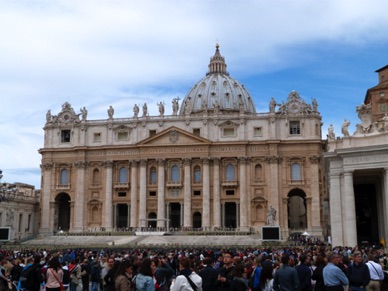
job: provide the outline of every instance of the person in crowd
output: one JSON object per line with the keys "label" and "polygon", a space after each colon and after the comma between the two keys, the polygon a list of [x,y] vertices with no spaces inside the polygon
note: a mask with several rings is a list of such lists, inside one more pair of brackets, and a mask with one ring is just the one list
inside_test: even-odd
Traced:
{"label": "person in crowd", "polygon": [[356,250],[353,254],[353,263],[349,264],[346,270],[346,274],[348,278],[350,287],[350,291],[354,291],[365,290],[370,281],[370,276],[369,269],[363,261],[363,258],[361,252],[357,251]]}
{"label": "person in crowd", "polygon": [[108,261],[112,259],[113,261],[113,266],[112,266],[104,277],[104,281],[105,283],[104,287],[104,291],[114,291],[115,289],[115,279],[117,271],[120,265],[120,261],[116,260],[115,260],[112,258],[111,257]]}
{"label": "person in crowd", "polygon": [[323,269],[323,274],[324,284],[326,288],[327,291],[344,291],[344,289],[348,284],[349,286],[349,281],[346,275],[345,274],[338,266],[341,260],[341,256],[337,253],[333,252],[328,255],[328,258],[329,262]]}
{"label": "person in crowd", "polygon": [[60,291],[61,289],[62,282],[63,278],[63,272],[62,267],[57,256],[55,256],[50,259],[46,273],[46,291]]}
{"label": "person in crowd", "polygon": [[81,277],[81,267],[79,263],[79,259],[77,258],[76,258],[72,260],[69,266],[70,278],[70,291],[77,291],[77,288],[79,284],[79,281]]}
{"label": "person in crowd", "polygon": [[88,259],[84,258],[83,263],[81,265],[81,273],[82,287],[82,291],[89,291],[90,274],[91,268]]}
{"label": "person in crowd", "polygon": [[208,257],[203,260],[203,267],[199,273],[198,274],[202,279],[202,286],[203,290],[217,290],[218,286],[218,280],[217,282],[218,276],[218,271],[212,267],[214,264],[212,259]]}
{"label": "person in crowd", "polygon": [[234,269],[233,260],[233,256],[232,252],[228,251],[226,251],[223,256],[223,267],[220,268],[219,273],[218,281],[219,283],[219,290],[223,290],[227,291],[230,290],[230,283],[233,278],[232,274]]}
{"label": "person in crowd", "polygon": [[21,272],[23,270],[23,266],[21,264],[21,260],[18,258],[13,261],[13,265],[10,272],[11,281],[14,282],[18,282],[20,278]]}
{"label": "person in crowd", "polygon": [[371,279],[370,280],[369,284],[366,286],[366,290],[369,291],[380,291],[380,287],[382,282],[384,279],[384,272],[381,265],[380,264],[375,262],[375,256],[371,253],[369,254],[368,255],[367,260],[368,260],[366,264],[369,270]]}
{"label": "person in crowd", "polygon": [[299,290],[300,288],[299,280],[297,271],[291,265],[293,264],[293,260],[291,259],[289,254],[285,253],[286,254],[283,254],[281,258],[282,266],[275,272],[273,285],[273,289],[276,291],[284,291]]}
{"label": "person in crowd", "polygon": [[179,267],[180,271],[178,276],[174,279],[173,279],[170,290],[173,291],[181,291],[186,290],[191,291],[202,291],[202,278],[191,269],[191,263],[190,259],[186,257],[182,257],[179,261]]}
{"label": "person in crowd", "polygon": [[131,261],[127,260],[123,260],[120,264],[120,265],[117,271],[115,281],[115,290],[118,291],[132,291],[132,265]]}
{"label": "person in crowd", "polygon": [[234,268],[232,275],[233,275],[233,278],[230,285],[230,290],[233,291],[249,291],[250,289],[248,285],[247,272],[246,267],[242,264],[236,264]]}
{"label": "person in crowd", "polygon": [[99,287],[101,280],[101,275],[100,264],[99,260],[95,260],[92,264],[90,271],[90,280],[92,284],[91,285],[91,291],[99,291]]}
{"label": "person in crowd", "polygon": [[312,275],[312,279],[316,281],[315,282],[314,291],[325,291],[325,286],[323,278],[323,270],[326,265],[326,262],[323,256],[324,255],[318,254],[315,260],[315,263],[316,267],[314,270]]}
{"label": "person in crowd", "polygon": [[155,291],[154,272],[155,274],[156,268],[155,263],[149,258],[145,258],[141,263],[138,274],[136,276],[135,281],[136,287],[136,291]]}
{"label": "person in crowd", "polygon": [[262,256],[258,256],[255,260],[255,266],[252,272],[250,280],[250,286],[252,287],[253,291],[256,291],[260,290],[260,283],[261,271],[262,269],[261,264]]}
{"label": "person in crowd", "polygon": [[266,262],[264,263],[263,263],[260,276],[260,289],[264,291],[272,291],[273,289],[273,280],[274,282],[273,275],[274,271],[273,264],[271,263]]}
{"label": "person in crowd", "polygon": [[158,291],[166,291],[168,290],[171,283],[172,276],[174,275],[174,271],[164,258],[162,259],[155,257],[153,260],[156,266],[156,270],[154,276],[158,285],[159,286]]}
{"label": "person in crowd", "polygon": [[70,273],[68,267],[68,266],[65,260],[63,260],[61,264],[63,272],[63,277],[62,281],[64,288],[65,291],[66,291],[70,284]]}
{"label": "person in crowd", "polygon": [[296,271],[297,271],[300,285],[300,291],[310,291],[312,290],[311,277],[311,270],[309,266],[308,265],[308,258],[306,254],[302,252],[299,257],[300,264],[295,267]]}

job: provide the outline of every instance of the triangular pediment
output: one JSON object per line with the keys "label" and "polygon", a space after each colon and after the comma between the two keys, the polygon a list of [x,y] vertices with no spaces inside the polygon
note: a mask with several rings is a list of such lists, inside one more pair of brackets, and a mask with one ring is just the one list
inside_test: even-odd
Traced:
{"label": "triangular pediment", "polygon": [[138,146],[145,145],[159,146],[162,145],[204,145],[209,144],[212,142],[209,140],[201,137],[181,129],[173,126],[157,134],[142,141],[137,144]]}

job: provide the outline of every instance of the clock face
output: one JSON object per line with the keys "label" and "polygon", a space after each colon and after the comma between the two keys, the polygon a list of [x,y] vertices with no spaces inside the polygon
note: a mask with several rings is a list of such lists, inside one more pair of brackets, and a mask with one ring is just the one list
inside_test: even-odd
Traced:
{"label": "clock face", "polygon": [[296,101],[292,101],[289,105],[289,107],[288,107],[290,112],[295,113],[299,112],[301,105],[300,107],[300,102]]}
{"label": "clock face", "polygon": [[66,123],[70,121],[71,119],[71,117],[69,113],[64,113],[62,116],[62,118],[63,122],[67,122]]}

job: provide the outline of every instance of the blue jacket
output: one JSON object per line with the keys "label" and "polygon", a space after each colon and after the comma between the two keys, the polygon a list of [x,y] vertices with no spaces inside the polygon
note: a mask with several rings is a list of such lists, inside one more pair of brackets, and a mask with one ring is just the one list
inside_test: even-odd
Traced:
{"label": "blue jacket", "polygon": [[283,265],[280,269],[275,272],[273,285],[273,289],[276,291],[295,291],[300,289],[300,287],[298,275],[297,271],[292,267],[288,265]]}
{"label": "blue jacket", "polygon": [[155,289],[154,282],[152,277],[143,275],[143,274],[140,273],[136,275],[136,281],[135,279],[136,287],[136,291],[155,291]]}

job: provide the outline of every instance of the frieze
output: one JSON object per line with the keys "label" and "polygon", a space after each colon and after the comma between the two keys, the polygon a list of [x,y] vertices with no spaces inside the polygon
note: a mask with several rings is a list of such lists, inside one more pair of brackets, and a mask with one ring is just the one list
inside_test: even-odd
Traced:
{"label": "frieze", "polygon": [[369,154],[371,155],[366,156],[350,157],[344,158],[344,163],[346,164],[353,163],[351,164],[358,163],[369,163],[374,162],[376,163],[383,162],[385,161],[383,160],[388,160],[388,157],[385,159],[380,155],[375,155]]}
{"label": "frieze", "polygon": [[79,162],[74,162],[74,166],[77,168],[81,169],[85,169],[88,165],[89,164],[85,161],[77,161]]}
{"label": "frieze", "polygon": [[263,151],[268,151],[268,146],[254,146],[252,147],[248,147],[248,151],[254,152]]}
{"label": "frieze", "polygon": [[162,153],[178,153],[197,152],[208,152],[208,148],[206,147],[184,147],[180,148],[170,147],[172,148],[167,147],[165,148],[141,148],[140,151],[143,154]]}
{"label": "frieze", "polygon": [[134,149],[132,150],[121,150],[123,151],[117,150],[108,150],[106,153],[106,155],[131,155],[138,154],[140,153],[139,149]]}
{"label": "frieze", "polygon": [[245,146],[225,146],[221,147],[218,147],[210,148],[210,152],[230,152],[243,151],[245,150]]}

